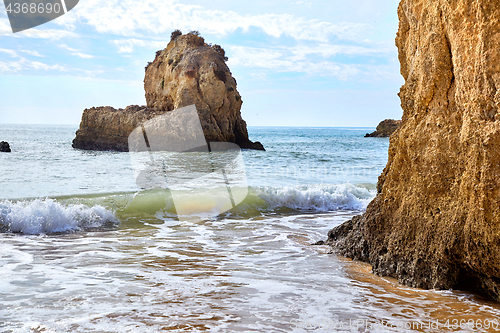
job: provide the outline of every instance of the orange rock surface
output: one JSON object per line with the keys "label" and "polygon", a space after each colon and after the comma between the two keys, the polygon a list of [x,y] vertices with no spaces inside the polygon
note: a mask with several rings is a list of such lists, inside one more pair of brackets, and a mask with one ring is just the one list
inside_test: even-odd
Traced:
{"label": "orange rock surface", "polygon": [[364,214],[330,231],[328,242],[341,254],[371,263],[376,274],[396,277],[400,282],[413,287],[445,289],[454,288],[477,291],[500,301],[500,1],[494,0],[401,0],[398,10],[400,23],[396,40],[404,83],[399,94],[403,111],[402,126],[391,136],[388,163],[378,181],[378,193]]}
{"label": "orange rock surface", "polygon": [[124,109],[115,109],[111,107],[102,107],[86,109],[83,114],[80,127],[73,142],[73,148],[92,150],[109,150],[128,151],[128,136],[135,128],[151,118],[172,110],[195,104],[207,142],[234,142],[242,148],[264,150],[261,142],[251,142],[248,137],[246,124],[241,115],[242,99],[236,88],[236,82],[225,62],[225,52],[219,45],[212,46],[205,43],[204,39],[195,33],[183,34],[172,33],[172,39],[164,50],[158,51],[153,62],[146,67],[144,86],[147,106],[130,106]]}

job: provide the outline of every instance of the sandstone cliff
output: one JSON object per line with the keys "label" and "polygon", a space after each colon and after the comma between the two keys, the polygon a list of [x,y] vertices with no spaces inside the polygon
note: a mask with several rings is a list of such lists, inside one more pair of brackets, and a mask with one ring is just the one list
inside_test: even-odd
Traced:
{"label": "sandstone cliff", "polygon": [[454,288],[478,291],[500,300],[500,69],[500,3],[496,0],[402,0],[398,9],[400,23],[396,40],[404,83],[399,94],[403,110],[402,125],[390,139],[388,163],[378,181],[378,194],[364,214],[330,231],[328,242],[344,255],[371,263],[376,274],[396,277],[399,281],[409,286],[441,289]]}
{"label": "sandstone cliff", "polygon": [[183,35],[179,33],[172,33],[172,39],[165,49],[157,52],[154,61],[147,66],[144,80],[144,84],[147,107],[130,106],[123,110],[116,110],[110,107],[91,108],[84,111],[79,129],[73,142],[73,147],[83,149],[128,151],[127,138],[134,128],[154,116],[176,109],[195,104],[198,112],[206,140],[210,142],[222,141],[237,143],[241,148],[265,150],[261,143],[249,141],[245,120],[241,116],[242,99],[236,88],[236,82],[225,62],[227,59],[222,48],[217,45],[212,46],[205,43],[203,38],[194,33]]}
{"label": "sandstone cliff", "polygon": [[366,134],[365,137],[390,137],[390,135],[398,129],[401,124],[401,120],[387,119],[386,119],[381,122],[380,122],[376,128],[376,131],[369,133]]}

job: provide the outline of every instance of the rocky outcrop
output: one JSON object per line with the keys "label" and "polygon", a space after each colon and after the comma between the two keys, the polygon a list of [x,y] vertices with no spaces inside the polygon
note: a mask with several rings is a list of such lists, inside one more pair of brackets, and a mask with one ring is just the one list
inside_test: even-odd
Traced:
{"label": "rocky outcrop", "polygon": [[242,99],[236,88],[236,82],[225,62],[227,60],[223,49],[217,45],[212,46],[205,43],[204,39],[195,32],[183,35],[179,32],[173,32],[171,41],[165,49],[157,52],[154,61],[146,66],[144,85],[147,107],[130,106],[125,109],[116,110],[110,107],[91,108],[85,110],[73,144],[74,148],[87,149],[128,151],[127,138],[134,128],[153,116],[184,107],[195,104],[207,142],[219,141],[237,143],[241,148],[265,150],[260,142],[251,142],[248,137],[246,124],[241,115]]}
{"label": "rocky outcrop", "polygon": [[500,300],[500,47],[500,3],[496,0],[402,0],[398,9],[400,22],[396,42],[398,48],[402,74],[405,80],[399,94],[403,111],[401,127],[391,136],[388,163],[378,181],[376,198],[369,204],[365,213],[330,231],[328,241],[340,254],[371,263],[375,274],[396,277],[400,282],[413,287],[445,289],[452,288],[473,290]]}
{"label": "rocky outcrop", "polygon": [[148,107],[168,111],[195,104],[198,111],[206,139],[210,142],[220,141],[237,143],[241,148],[264,149],[260,143],[253,143],[249,141],[245,122],[241,116],[242,99],[236,88],[236,82],[225,62],[225,52],[219,45],[212,46],[205,43],[204,39],[195,33],[185,35],[175,36],[164,50],[158,52],[154,61],[147,66],[144,82]]}
{"label": "rocky outcrop", "polygon": [[11,152],[11,149],[8,142],[2,141],[0,143],[0,152]]}
{"label": "rocky outcrop", "polygon": [[401,120],[387,119],[379,123],[380,124],[376,127],[376,131],[369,133],[366,134],[365,137],[390,137],[390,135],[398,129],[401,124]]}
{"label": "rocky outcrop", "polygon": [[164,111],[160,111],[142,106],[134,105],[129,106],[124,109],[115,109],[109,106],[103,107],[95,107],[84,110],[80,126],[73,141],[73,147],[86,150],[101,150],[128,151],[128,137],[136,127],[148,120],[159,115],[164,114]]}

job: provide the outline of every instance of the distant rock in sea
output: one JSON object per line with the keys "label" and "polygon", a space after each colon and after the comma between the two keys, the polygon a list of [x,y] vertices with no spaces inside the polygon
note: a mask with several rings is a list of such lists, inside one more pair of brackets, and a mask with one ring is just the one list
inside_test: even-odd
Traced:
{"label": "distant rock in sea", "polygon": [[386,119],[379,123],[380,124],[376,127],[376,131],[369,133],[366,134],[365,137],[390,137],[390,135],[398,129],[401,124],[401,120]]}
{"label": "distant rock in sea", "polygon": [[224,50],[218,45],[208,45],[195,31],[184,35],[176,30],[165,50],[157,51],[154,61],[147,65],[144,81],[144,85],[147,107],[132,106],[117,110],[111,107],[102,107],[85,109],[80,126],[73,143],[74,148],[90,150],[107,150],[128,151],[128,136],[134,128],[155,116],[190,105],[195,104],[207,142],[232,142],[245,149],[265,150],[261,142],[251,142],[248,137],[246,124],[241,115],[242,98],[236,88],[236,82],[227,65]]}
{"label": "distant rock in sea", "polygon": [[341,255],[371,263],[374,274],[395,277],[400,282],[412,287],[443,289],[464,289],[477,292],[500,301],[500,54],[500,2],[496,0],[464,0],[444,1],[422,0],[402,0],[398,7],[399,29],[396,40],[402,74],[405,80],[399,94],[403,110],[402,125],[391,137],[388,162],[378,181],[376,198],[368,205],[365,213],[330,231],[328,241]]}
{"label": "distant rock in sea", "polygon": [[11,152],[11,150],[10,146],[8,142],[3,141],[1,142],[0,143],[0,152]]}

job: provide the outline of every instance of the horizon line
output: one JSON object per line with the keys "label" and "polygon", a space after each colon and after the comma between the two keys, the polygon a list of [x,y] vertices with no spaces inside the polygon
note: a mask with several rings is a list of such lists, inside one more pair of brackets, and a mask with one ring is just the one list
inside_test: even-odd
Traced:
{"label": "horizon line", "polygon": [[[354,129],[352,128],[367,129],[376,128],[376,126],[303,126],[283,125],[247,125],[247,128],[254,128],[259,127],[274,128],[278,127],[287,128],[345,128]],[[80,124],[70,124],[66,123],[56,124],[32,123],[0,123],[0,126],[14,125],[19,126],[19,125],[32,126],[80,126]]]}

